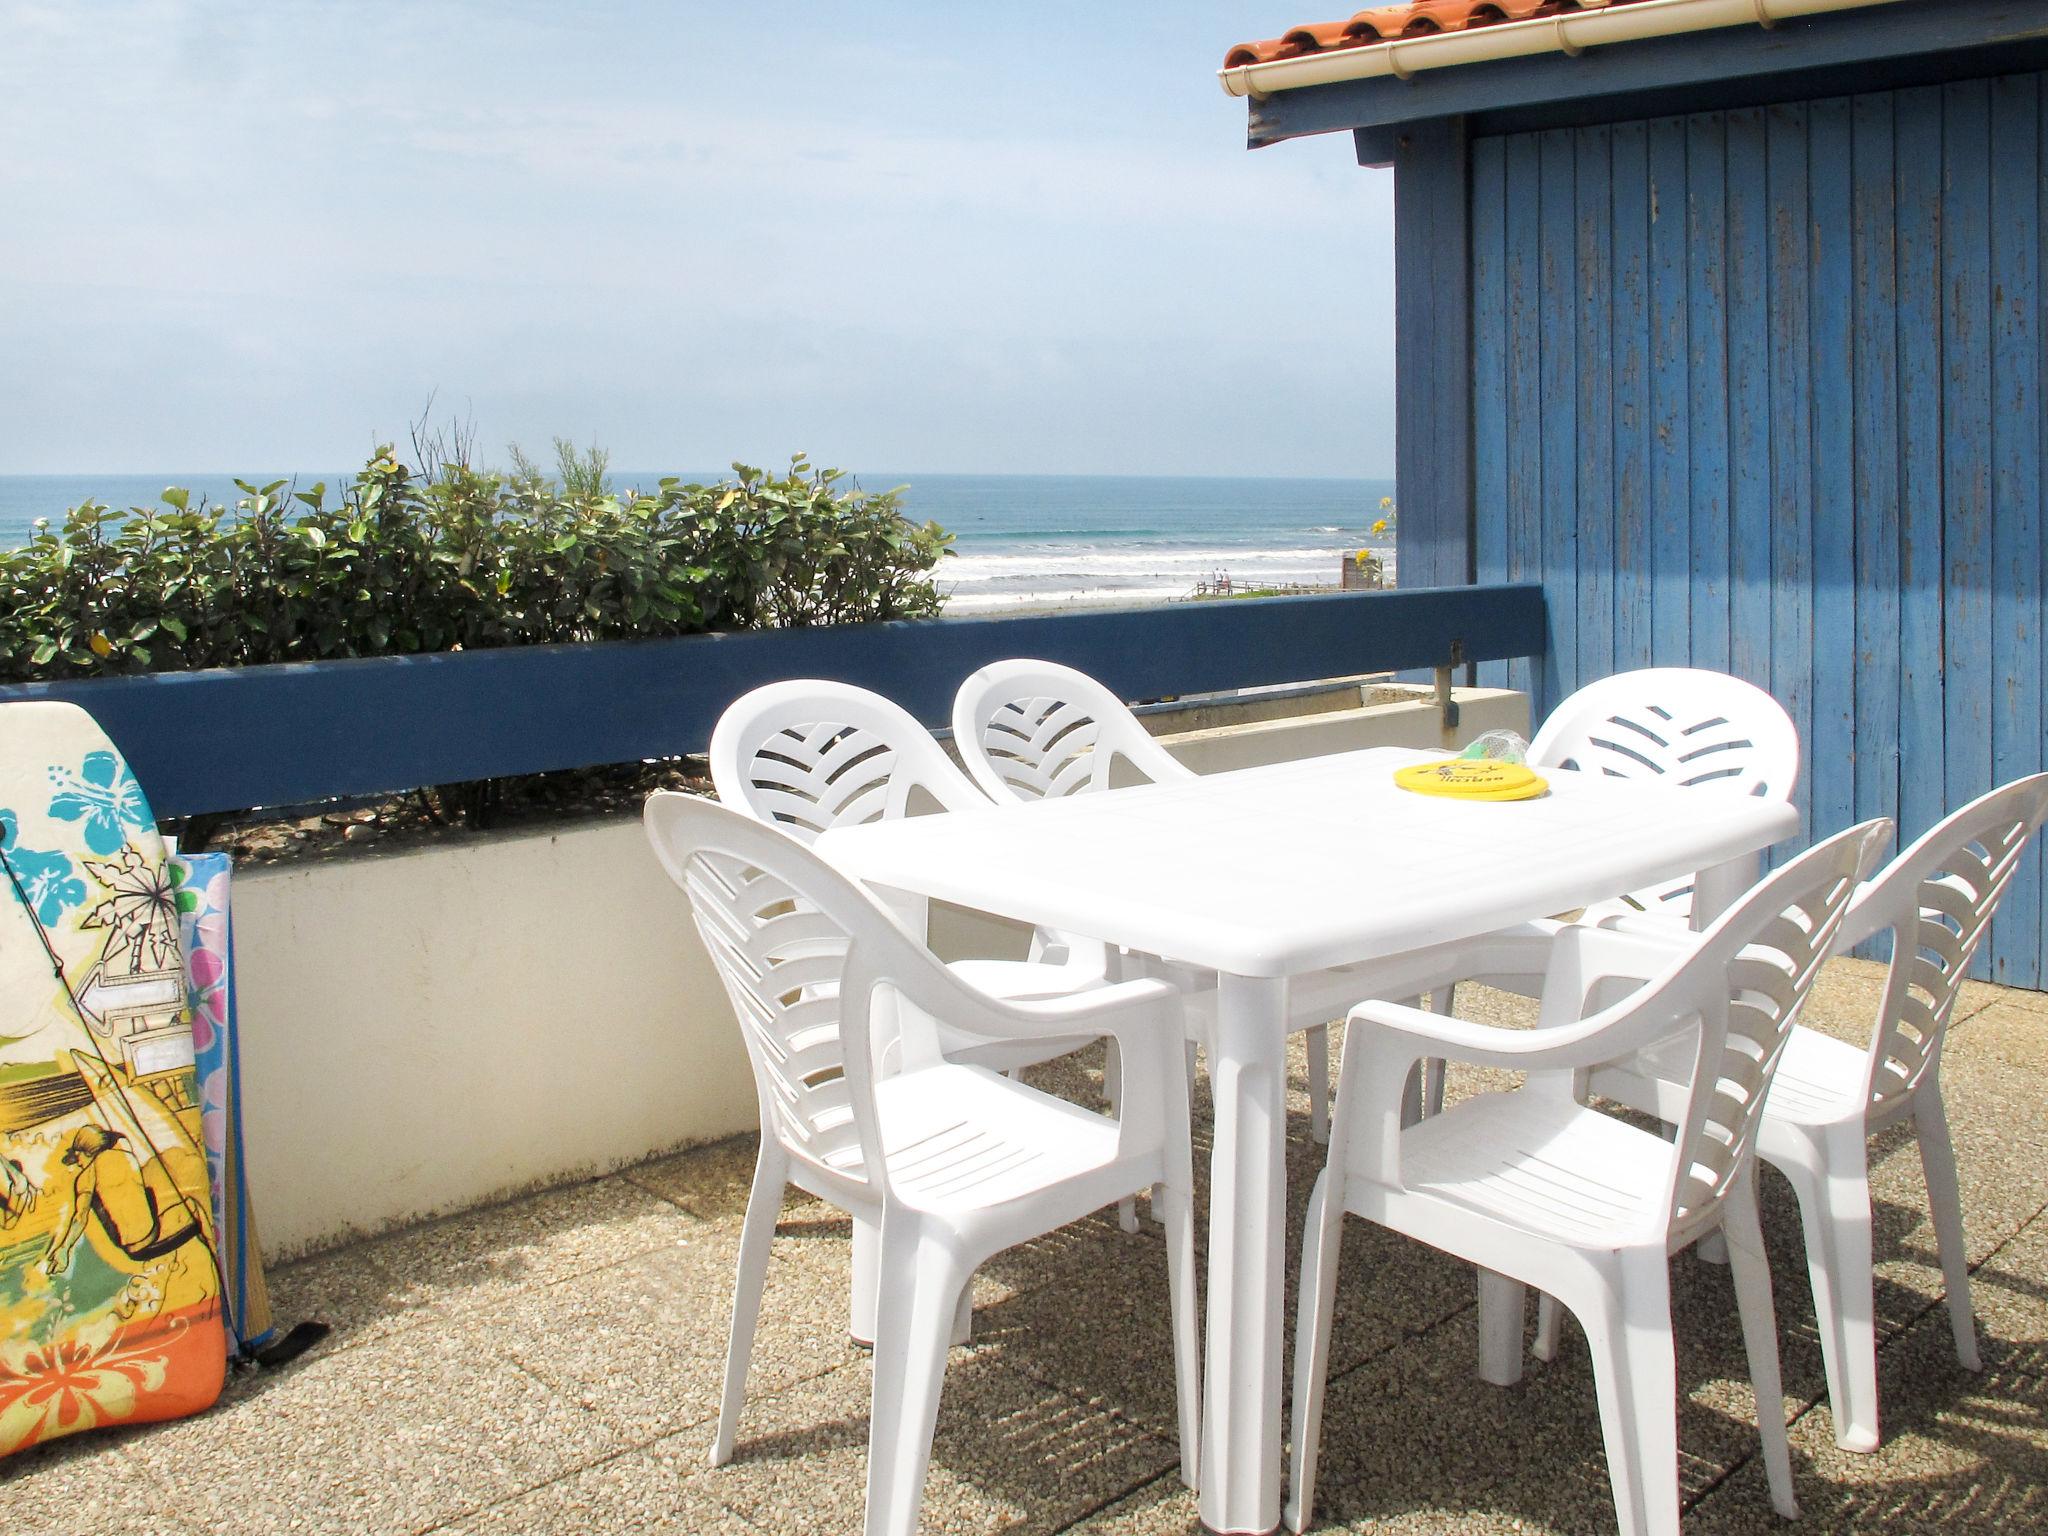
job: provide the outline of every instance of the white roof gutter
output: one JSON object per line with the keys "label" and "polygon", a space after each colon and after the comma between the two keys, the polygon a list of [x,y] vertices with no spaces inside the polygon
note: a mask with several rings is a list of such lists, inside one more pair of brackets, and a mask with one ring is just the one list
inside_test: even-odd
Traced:
{"label": "white roof gutter", "polygon": [[1588,48],[1743,24],[1772,25],[1782,20],[1894,2],[1890,0],[1642,0],[1636,3],[1426,35],[1219,70],[1222,87],[1230,96],[1261,96],[1288,89],[1388,76],[1405,79],[1420,71],[1470,63],[1554,53],[1576,54]]}

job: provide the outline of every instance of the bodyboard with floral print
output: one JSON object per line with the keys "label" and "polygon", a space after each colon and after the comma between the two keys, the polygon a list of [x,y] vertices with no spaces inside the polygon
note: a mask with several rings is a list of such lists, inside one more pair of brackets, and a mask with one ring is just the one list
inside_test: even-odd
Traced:
{"label": "bodyboard with floral print", "polygon": [[223,1278],[228,1332],[241,1354],[252,1355],[270,1343],[275,1336],[247,1182],[240,1111],[239,1018],[236,1007],[231,909],[232,861],[226,853],[171,851],[170,870],[183,944],[203,1137],[212,1196],[216,1248]]}
{"label": "bodyboard with floral print", "polygon": [[140,788],[110,741],[85,712],[68,704],[33,702],[0,706],[0,1187],[0,1455],[91,1428],[164,1419],[199,1411],[217,1399],[225,1373],[226,1345],[176,906],[163,846]]}

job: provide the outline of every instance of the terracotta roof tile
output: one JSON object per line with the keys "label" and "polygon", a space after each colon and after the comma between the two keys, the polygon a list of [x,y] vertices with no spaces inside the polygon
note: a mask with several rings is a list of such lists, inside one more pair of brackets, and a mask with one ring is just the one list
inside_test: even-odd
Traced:
{"label": "terracotta roof tile", "polygon": [[1277,38],[1239,44],[1227,53],[1223,67],[1233,68],[1337,50],[1374,47],[1404,37],[1413,37],[1640,2],[1636,0],[1408,0],[1361,10],[1345,21],[1296,26]]}

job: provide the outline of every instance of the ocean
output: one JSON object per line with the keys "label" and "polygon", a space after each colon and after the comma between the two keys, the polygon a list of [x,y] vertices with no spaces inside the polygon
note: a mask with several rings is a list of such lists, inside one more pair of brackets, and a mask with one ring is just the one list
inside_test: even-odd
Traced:
{"label": "ocean", "polygon": [[[1395,490],[1391,481],[1332,479],[916,474],[860,474],[858,483],[873,491],[906,484],[905,509],[915,520],[935,520],[955,534],[954,552],[938,573],[953,613],[991,612],[1077,603],[1149,602],[1179,597],[1223,574],[1235,585],[1336,585],[1345,553],[1365,546],[1385,551],[1391,567],[1391,536],[1373,537],[1367,531]],[[240,494],[228,475],[0,476],[0,547],[24,543],[36,517],[60,518],[66,508],[92,496],[118,508],[152,503],[171,484],[228,505]],[[346,483],[346,474],[242,475],[253,484],[293,478],[298,485]],[[620,488],[656,483],[660,475],[621,471],[611,477]],[[708,482],[721,477],[713,472],[683,476]]]}

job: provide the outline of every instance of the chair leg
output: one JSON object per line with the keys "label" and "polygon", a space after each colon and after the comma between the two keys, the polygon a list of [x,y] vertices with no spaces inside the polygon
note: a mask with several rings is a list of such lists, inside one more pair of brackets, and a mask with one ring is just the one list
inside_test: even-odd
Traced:
{"label": "chair leg", "polygon": [[1781,1375],[1779,1342],[1770,1274],[1758,1215],[1753,1170],[1736,1181],[1723,1206],[1730,1267],[1754,1392],[1763,1458],[1773,1507],[1785,1519],[1798,1519],[1789,1453]]}
{"label": "chair leg", "polygon": [[881,1239],[879,1217],[856,1212],[851,1213],[851,1278],[848,1333],[855,1342],[871,1346],[875,1338]]}
{"label": "chair leg", "polygon": [[741,1236],[728,1351],[719,1415],[709,1462],[714,1466],[724,1466],[732,1457],[770,1253],[788,1171],[788,1154],[770,1132],[763,1133]]}
{"label": "chair leg", "polygon": [[1915,1097],[1914,1116],[1946,1290],[1946,1296],[1959,1362],[1972,1372],[1983,1369],[1976,1338],[1956,1163],[1938,1080],[1930,1077]]}
{"label": "chair leg", "polygon": [[1871,1215],[1863,1125],[1859,1122],[1801,1134],[1796,1158],[1788,1144],[1775,1147],[1773,1161],[1793,1184],[1800,1212],[1810,1280],[1837,1443],[1844,1449],[1866,1453],[1879,1447],[1879,1427]]}
{"label": "chair leg", "polygon": [[1591,1355],[1620,1536],[1679,1536],[1680,1496],[1677,1456],[1677,1393],[1675,1355],[1670,1320],[1668,1267],[1662,1251],[1640,1250],[1625,1254],[1610,1275],[1614,1286],[1579,1314]]}
{"label": "chair leg", "polygon": [[[1425,1117],[1442,1113],[1444,1105],[1446,1065],[1444,1058],[1429,1058],[1424,1063],[1423,1112]],[[1450,1016],[1454,1011],[1456,983],[1449,983],[1437,990],[1430,998],[1431,1011],[1442,1016]]]}
{"label": "chair leg", "polygon": [[894,1213],[885,1221],[875,1346],[865,1536],[915,1536],[945,1370],[948,1344],[959,1300],[971,1272],[936,1234],[928,1233],[915,1218],[896,1221]]}
{"label": "chair leg", "polygon": [[[1104,1093],[1112,1117],[1121,1117],[1122,1067],[1120,1048],[1114,1037],[1105,1039],[1104,1079]],[[1134,1234],[1141,1230],[1135,1207],[1135,1197],[1127,1195],[1120,1200],[1118,1206],[1118,1217],[1120,1229],[1127,1234]]]}
{"label": "chair leg", "polygon": [[1326,1168],[1317,1178],[1310,1197],[1304,1233],[1295,1346],[1291,1469],[1283,1518],[1289,1529],[1300,1534],[1312,1519],[1335,1290],[1344,1214],[1341,1176]]}
{"label": "chair leg", "polygon": [[1478,1323],[1480,1338],[1480,1360],[1478,1373],[1483,1381],[1499,1386],[1510,1386],[1521,1380],[1527,1288],[1523,1283],[1482,1267],[1478,1272]]}
{"label": "chair leg", "polygon": [[1313,1027],[1305,1032],[1312,1140],[1327,1145],[1330,1133],[1330,1031],[1327,1023]]}
{"label": "chair leg", "polygon": [[1538,1322],[1532,1352],[1536,1358],[1546,1363],[1553,1362],[1557,1356],[1560,1338],[1561,1310],[1555,1298],[1546,1292],[1539,1295]]}
{"label": "chair leg", "polygon": [[1200,1413],[1200,1321],[1195,1285],[1192,1204],[1188,1191],[1161,1184],[1153,1188],[1153,1207],[1163,1226],[1166,1243],[1181,1461],[1179,1470],[1185,1487],[1198,1488]]}

